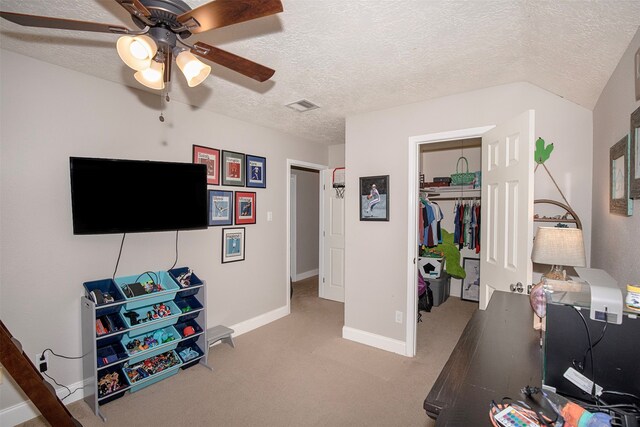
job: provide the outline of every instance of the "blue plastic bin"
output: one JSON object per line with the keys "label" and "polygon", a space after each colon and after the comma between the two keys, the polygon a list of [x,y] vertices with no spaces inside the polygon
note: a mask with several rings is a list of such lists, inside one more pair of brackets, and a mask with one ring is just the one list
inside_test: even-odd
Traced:
{"label": "blue plastic bin", "polygon": [[[175,296],[180,287],[167,271],[156,271],[142,274],[115,278],[115,284],[119,287],[126,302],[125,306],[127,310],[135,309],[143,306],[147,306],[174,299]],[[163,290],[139,296],[128,297],[123,290],[127,285],[135,283],[145,283],[152,279],[155,283],[159,282]]]}
{"label": "blue plastic bin", "polygon": [[[125,298],[120,289],[112,279],[103,279],[101,280],[91,281],[83,283],[85,290],[85,294],[89,299],[93,300],[90,294],[97,289],[103,294],[109,294],[114,299],[114,303],[116,302],[123,301]],[[105,304],[98,304],[98,306]]]}
{"label": "blue plastic bin", "polygon": [[[162,328],[145,333],[134,335],[130,335],[131,333],[124,334],[120,343],[125,350],[127,355],[131,357],[135,356],[135,360],[133,359],[129,363],[134,363],[140,356],[143,359],[177,348],[178,342],[182,337],[173,326],[167,326],[169,327]],[[173,340],[163,343],[159,342],[145,350],[132,351],[126,347],[129,342],[137,339],[141,342],[144,342],[145,337],[152,336],[157,332],[162,332],[173,336]],[[138,332],[136,329],[132,332]]]}
{"label": "blue plastic bin", "polygon": [[182,313],[178,306],[172,301],[168,301],[164,303],[171,311],[171,315],[153,320],[137,324],[132,326],[130,318],[124,315],[128,312],[136,312],[139,316],[139,320],[146,318],[148,312],[153,310],[153,305],[146,306],[137,308],[133,310],[129,310],[123,305],[120,310],[120,314],[127,328],[135,327],[135,331],[130,332],[136,334],[143,334],[147,332],[173,325],[177,322]]}
{"label": "blue plastic bin", "polygon": [[127,382],[131,387],[130,390],[134,392],[157,382],[177,373],[183,363],[181,359],[175,351],[174,349],[160,354],[172,353],[178,363],[162,371],[144,378],[139,379],[136,381],[132,381],[127,374],[129,369],[143,360],[151,359],[156,356],[144,358],[139,361],[130,361],[128,365],[123,369],[125,378]]}

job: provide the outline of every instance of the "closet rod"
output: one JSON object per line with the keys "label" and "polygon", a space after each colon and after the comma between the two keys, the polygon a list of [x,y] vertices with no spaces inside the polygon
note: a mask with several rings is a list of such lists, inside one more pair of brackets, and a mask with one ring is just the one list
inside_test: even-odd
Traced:
{"label": "closet rod", "polygon": [[481,198],[478,196],[462,196],[460,197],[430,197],[429,200],[434,201],[442,200],[445,201],[466,200],[477,200]]}

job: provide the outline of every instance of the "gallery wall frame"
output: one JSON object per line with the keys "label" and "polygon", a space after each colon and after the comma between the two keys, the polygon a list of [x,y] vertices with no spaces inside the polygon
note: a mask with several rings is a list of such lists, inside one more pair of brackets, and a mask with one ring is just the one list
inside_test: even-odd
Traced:
{"label": "gallery wall frame", "polygon": [[235,225],[256,224],[256,192],[236,191],[235,194]]}
{"label": "gallery wall frame", "polygon": [[469,258],[465,257],[463,260],[463,268],[466,273],[466,277],[462,281],[461,300],[479,302],[480,274],[480,258]]}
{"label": "gallery wall frame", "polygon": [[630,140],[629,135],[625,135],[622,139],[613,145],[610,149],[610,182],[609,189],[610,199],[609,197],[610,212],[615,214],[631,216],[633,211],[633,203],[629,197],[630,169]]}
{"label": "gallery wall frame", "polygon": [[245,260],[245,227],[235,227],[233,228],[222,228],[222,264],[241,261]]}
{"label": "gallery wall frame", "polygon": [[205,164],[207,167],[207,185],[219,185],[220,175],[220,150],[214,148],[197,145],[193,145],[192,152],[192,162],[196,164]]}
{"label": "gallery wall frame", "polygon": [[359,213],[360,221],[389,221],[389,175],[382,175],[378,176],[360,177],[359,182],[360,208]]}
{"label": "gallery wall frame", "polygon": [[259,188],[266,188],[266,158],[247,154],[245,157],[246,159],[246,187]]}
{"label": "gallery wall frame", "polygon": [[640,106],[631,114],[630,121],[630,149],[631,153],[630,158],[630,198],[640,198]]}
{"label": "gallery wall frame", "polygon": [[241,153],[223,150],[221,159],[222,175],[222,185],[229,186],[236,186],[245,187],[245,155]]}
{"label": "gallery wall frame", "polygon": [[218,226],[233,225],[234,217],[234,199],[232,191],[214,190],[208,190],[209,209],[208,210],[208,226]]}

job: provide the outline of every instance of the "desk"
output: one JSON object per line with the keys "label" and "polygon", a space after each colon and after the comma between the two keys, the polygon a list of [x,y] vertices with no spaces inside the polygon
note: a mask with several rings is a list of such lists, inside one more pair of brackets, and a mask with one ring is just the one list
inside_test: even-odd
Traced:
{"label": "desk", "polygon": [[533,329],[533,315],[527,295],[495,291],[492,297],[486,311],[476,311],[469,322],[446,364],[424,402],[424,408],[430,417],[437,420],[435,426],[470,426],[491,425],[488,417],[489,403],[493,398],[497,403],[503,397],[521,398],[520,389],[527,385],[541,387],[542,357],[539,332]]}

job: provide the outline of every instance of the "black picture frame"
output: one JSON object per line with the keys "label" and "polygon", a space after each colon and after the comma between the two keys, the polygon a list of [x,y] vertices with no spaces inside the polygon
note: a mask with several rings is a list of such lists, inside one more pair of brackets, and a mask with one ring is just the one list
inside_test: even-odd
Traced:
{"label": "black picture frame", "polygon": [[461,292],[461,299],[467,301],[479,302],[480,286],[480,258],[471,258],[465,257],[463,260],[463,268],[466,273],[466,277],[462,279]]}
{"label": "black picture frame", "polygon": [[257,211],[256,192],[240,191],[235,191],[235,225],[256,224]]}
{"label": "black picture frame", "polygon": [[208,190],[208,226],[218,226],[233,225],[234,215],[234,199],[232,191],[214,190]]}
{"label": "black picture frame", "polygon": [[640,198],[640,106],[630,116],[630,175],[630,189],[629,194],[630,198]]}
{"label": "black picture frame", "polygon": [[383,175],[379,176],[359,177],[359,193],[360,205],[359,213],[360,221],[389,221],[389,175]]}
{"label": "black picture frame", "polygon": [[247,154],[245,157],[246,161],[246,179],[245,177],[246,187],[255,188],[266,188],[266,172],[267,174],[266,165],[266,158]]}
{"label": "black picture frame", "polygon": [[236,227],[232,228],[222,228],[222,246],[221,263],[226,263],[237,262],[245,260],[245,227]]}
{"label": "black picture frame", "polygon": [[610,173],[609,198],[610,212],[616,214],[627,216],[631,216],[633,212],[633,203],[629,196],[630,170],[630,150],[629,135],[626,135],[610,148]]}
{"label": "black picture frame", "polygon": [[223,150],[222,152],[221,165],[222,185],[229,186],[234,186],[245,187],[245,155],[241,153]]}

